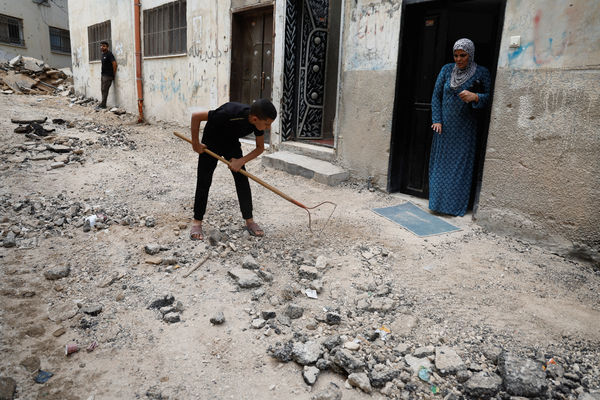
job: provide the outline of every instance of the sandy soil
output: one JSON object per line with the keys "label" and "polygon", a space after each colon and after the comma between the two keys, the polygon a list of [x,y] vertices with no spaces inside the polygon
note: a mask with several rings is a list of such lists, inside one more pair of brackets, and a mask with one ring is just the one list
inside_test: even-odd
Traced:
{"label": "sandy soil", "polygon": [[[268,347],[299,334],[321,339],[333,334],[346,334],[351,339],[361,332],[392,325],[402,316],[410,315],[416,323],[403,333],[373,344],[385,348],[404,342],[414,347],[443,343],[455,346],[463,358],[475,363],[483,346],[492,345],[532,356],[538,353],[562,357],[569,366],[579,357],[581,366],[600,358],[600,272],[591,265],[552,254],[539,247],[483,231],[467,217],[447,219],[463,230],[455,233],[422,239],[372,212],[372,207],[383,207],[410,200],[426,208],[424,200],[369,190],[359,181],[333,188],[263,167],[258,159],[248,165],[249,171],[307,205],[329,199],[339,205],[331,221],[320,235],[310,234],[305,212],[253,183],[255,217],[268,234],[264,239],[251,237],[244,232],[230,173],[222,164],[217,168],[210,196],[205,232],[215,228],[223,236],[219,245],[189,241],[188,236],[195,185],[196,158],[189,145],[171,134],[175,130],[188,133],[188,128],[165,123],[137,125],[133,116],[94,111],[91,106],[72,105],[66,97],[1,95],[0,126],[0,212],[2,236],[17,230],[16,247],[0,247],[0,327],[1,377],[12,377],[17,383],[16,399],[132,399],[136,398],[205,399],[307,399],[335,382],[346,399],[384,398],[377,390],[372,395],[344,387],[345,376],[329,371],[322,372],[313,388],[304,383],[299,364],[279,362],[267,354]],[[60,154],[51,153],[53,159],[31,160],[31,139],[15,132],[11,117],[42,117],[67,119],[73,126],[47,123],[56,130],[43,144],[67,136],[83,153],[61,168],[50,168]],[[259,298],[253,289],[240,289],[227,272],[239,266],[249,254],[274,277],[263,285],[265,294]],[[279,335],[274,328],[251,329],[250,324],[260,311],[275,310],[279,315],[290,301],[304,307],[304,317],[279,326]],[[298,291],[307,285],[296,273],[301,264],[314,265],[317,256],[325,256],[328,265],[322,273],[323,290],[315,300]],[[183,305],[180,323],[164,323],[158,310],[147,309],[151,302],[168,293]],[[378,312],[359,311],[359,301],[386,287],[383,296],[393,302],[393,308]],[[325,307],[336,309],[343,315],[342,324],[332,326],[314,321]],[[98,213],[107,215],[107,228],[83,231],[83,217]],[[45,271],[69,265],[69,276],[56,280],[46,280]],[[44,385],[33,382],[38,368],[55,374]],[[54,222],[75,204],[81,207],[61,226]],[[144,246],[156,242],[165,249],[153,257],[145,253]],[[83,350],[65,357],[64,345],[77,342]],[[226,323],[215,326],[208,321],[218,311],[224,312]],[[174,260],[175,265],[150,265],[151,257]],[[102,311],[94,317],[82,311],[90,305],[102,305]],[[207,254],[211,258],[188,277],[184,276]],[[325,211],[316,214],[316,222],[321,225],[326,217]],[[95,340],[99,346],[89,353],[84,349]],[[390,397],[408,396],[400,388]],[[598,376],[590,376],[590,385],[598,385]],[[111,136],[114,129],[121,129],[122,136]],[[55,337],[57,329],[64,328],[65,333]],[[425,390],[414,397],[428,397]],[[599,372],[588,368],[584,374]]]}

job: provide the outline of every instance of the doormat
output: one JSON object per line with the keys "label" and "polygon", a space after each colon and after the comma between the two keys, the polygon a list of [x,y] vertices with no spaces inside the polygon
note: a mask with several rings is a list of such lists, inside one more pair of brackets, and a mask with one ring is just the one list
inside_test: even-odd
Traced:
{"label": "doormat", "polygon": [[432,236],[462,230],[438,217],[427,212],[410,202],[406,202],[395,206],[380,208],[374,208],[373,211],[378,214],[398,224],[420,237]]}

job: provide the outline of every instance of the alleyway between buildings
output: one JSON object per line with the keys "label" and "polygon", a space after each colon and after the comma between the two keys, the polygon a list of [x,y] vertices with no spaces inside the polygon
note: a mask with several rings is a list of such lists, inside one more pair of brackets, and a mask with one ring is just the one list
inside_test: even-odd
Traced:
{"label": "alleyway between buildings", "polygon": [[[368,189],[366,182],[350,181],[334,188],[261,166],[260,159],[248,164],[249,171],[306,205],[329,199],[339,205],[330,223],[320,235],[309,232],[306,212],[252,182],[256,221],[267,231],[264,238],[250,237],[243,229],[232,177],[224,165],[217,167],[210,195],[204,242],[189,241],[197,159],[190,145],[172,135],[173,130],[189,134],[189,128],[166,123],[136,124],[136,116],[94,110],[93,104],[65,96],[2,94],[0,98],[0,298],[0,396],[18,399],[253,399],[508,398],[512,396],[573,399],[600,399],[600,269],[586,262],[563,258],[536,246],[484,231],[467,217],[448,219],[462,231],[422,239],[374,213],[371,208],[397,205],[409,198]],[[31,130],[10,121],[46,118],[41,127]],[[65,356],[65,346],[77,344],[79,350]],[[316,223],[322,223],[327,214],[316,214]],[[426,201],[409,199],[426,209]],[[53,373],[48,380],[39,370]]]}

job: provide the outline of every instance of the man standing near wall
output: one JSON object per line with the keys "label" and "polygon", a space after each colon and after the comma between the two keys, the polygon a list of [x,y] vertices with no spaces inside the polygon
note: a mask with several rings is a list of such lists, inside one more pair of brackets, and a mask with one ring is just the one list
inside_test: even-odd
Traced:
{"label": "man standing near wall", "polygon": [[117,65],[116,60],[113,54],[109,49],[108,42],[102,41],[100,45],[102,54],[101,59],[101,84],[102,100],[98,108],[106,108],[106,103],[108,95],[109,89],[116,75]]}

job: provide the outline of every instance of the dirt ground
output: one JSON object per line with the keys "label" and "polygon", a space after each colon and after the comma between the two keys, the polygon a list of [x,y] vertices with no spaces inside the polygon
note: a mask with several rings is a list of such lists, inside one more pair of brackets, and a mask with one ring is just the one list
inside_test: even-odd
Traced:
{"label": "dirt ground", "polygon": [[[175,130],[189,134],[189,128],[161,122],[137,125],[135,116],[96,111],[89,105],[72,105],[68,97],[0,95],[0,225],[3,243],[12,234],[15,246],[0,247],[0,377],[14,378],[17,399],[310,399],[335,382],[343,399],[384,398],[443,398],[462,391],[456,381],[438,377],[439,395],[412,379],[370,394],[345,386],[346,375],[323,370],[313,387],[304,382],[300,364],[280,362],[268,354],[268,347],[302,336],[319,340],[337,334],[351,340],[383,326],[393,330],[387,340],[370,341],[380,354],[404,342],[412,349],[444,343],[453,346],[473,371],[496,368],[481,356],[483,347],[494,346],[533,358],[554,357],[581,379],[564,398],[599,389],[598,362],[600,355],[600,270],[593,265],[552,254],[537,246],[483,231],[468,216],[447,219],[461,231],[422,239],[374,213],[371,208],[394,205],[409,200],[427,209],[425,200],[368,189],[365,182],[350,182],[333,188],[262,166],[258,159],[248,164],[248,171],[309,206],[328,199],[338,205],[329,225],[319,234],[310,234],[306,212],[252,182],[255,218],[267,232],[264,238],[251,237],[244,231],[230,172],[222,164],[217,168],[211,190],[205,229],[219,239],[216,245],[188,240],[195,185],[196,156],[189,145],[171,134]],[[259,289],[241,289],[227,272],[239,267],[249,254],[270,276]],[[49,117],[46,127],[57,129],[38,142],[16,132],[11,118]],[[265,309],[281,314],[291,302],[304,308],[302,318],[254,329],[250,325]],[[315,300],[303,294],[310,282],[297,274],[302,265],[316,266],[318,256],[327,265],[319,271],[322,289]],[[180,303],[179,322],[168,324],[150,303],[168,294]],[[328,309],[337,310],[342,317],[340,325],[329,325],[314,319]],[[107,216],[100,226],[84,231],[84,218],[96,213]],[[366,309],[360,304],[376,295],[391,306]],[[56,280],[46,272],[70,266],[68,276]],[[55,374],[44,384],[33,382],[40,369]],[[56,154],[43,146],[59,143],[72,149]],[[65,357],[65,344],[77,343],[82,350]],[[217,326],[208,321],[221,310],[226,322]],[[162,249],[158,254],[148,255],[144,246],[155,243]],[[203,266],[186,276],[206,256],[210,257]],[[316,222],[322,225],[327,214],[317,213]],[[394,367],[403,362],[399,356],[387,363]],[[85,349],[95,341],[98,347],[89,352]],[[50,123],[58,117],[67,123]]]}

